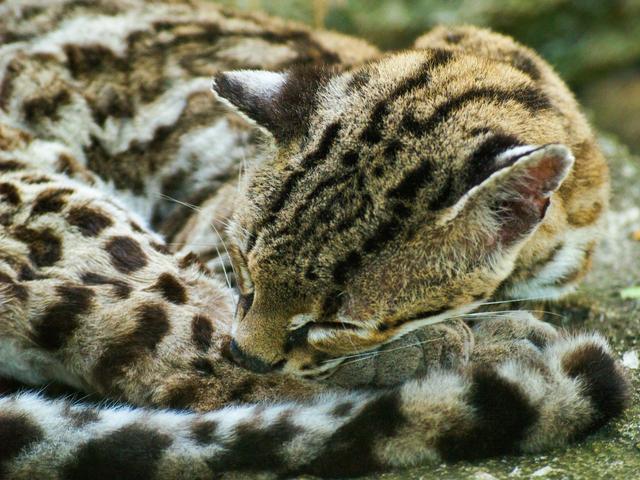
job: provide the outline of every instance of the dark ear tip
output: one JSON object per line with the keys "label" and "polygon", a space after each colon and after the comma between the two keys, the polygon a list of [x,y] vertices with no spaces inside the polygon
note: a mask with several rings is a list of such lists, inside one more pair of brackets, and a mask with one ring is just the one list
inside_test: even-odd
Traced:
{"label": "dark ear tip", "polygon": [[303,130],[312,111],[318,89],[328,80],[328,76],[315,70],[304,74],[287,71],[252,70],[241,69],[219,72],[212,77],[211,90],[219,101],[242,115],[248,120],[269,131],[277,141],[289,141],[295,133]]}

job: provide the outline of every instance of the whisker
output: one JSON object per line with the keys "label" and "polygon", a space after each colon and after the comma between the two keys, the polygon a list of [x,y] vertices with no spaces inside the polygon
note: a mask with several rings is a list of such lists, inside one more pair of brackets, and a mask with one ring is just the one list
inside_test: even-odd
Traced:
{"label": "whisker", "polygon": [[170,196],[163,193],[158,194],[162,198],[173,202],[191,209],[195,211],[201,211],[201,209],[199,206],[186,202],[182,201]]}
{"label": "whisker", "polygon": [[247,154],[245,150],[242,150],[242,158],[241,163],[239,167],[239,175],[238,182],[236,186],[236,191],[239,192],[242,184],[242,180],[247,170],[247,165],[248,161]]}
{"label": "whisker", "polygon": [[209,247],[213,248],[218,244],[214,243],[202,243],[182,242],[168,242],[164,245],[171,246],[184,246],[205,247]]}
{"label": "whisker", "polygon": [[247,228],[240,225],[235,222],[232,223],[231,220],[223,218],[217,219],[217,221],[218,221],[224,225],[226,229],[236,228],[240,228],[243,232],[247,237],[250,233],[248,229]]}
{"label": "whisker", "polygon": [[497,311],[477,312],[473,312],[459,315],[448,318],[482,317],[487,316],[503,317],[509,314],[520,313],[518,312],[538,313],[545,314],[562,318],[566,318],[567,316],[559,313],[545,310],[533,310],[526,309],[522,310],[507,310]]}
{"label": "whisker", "polygon": [[447,319],[451,319],[460,318],[480,316],[492,315],[512,313],[526,311],[528,310],[500,310],[498,311],[491,311],[469,312],[460,314],[447,317]]}
{"label": "whisker", "polygon": [[567,315],[556,312],[549,311],[543,310],[528,310],[529,312],[536,313],[540,313],[557,317],[564,319],[566,319]]}
{"label": "whisker", "polygon": [[[338,358],[343,359],[348,359],[360,357],[365,356],[370,356],[371,354],[375,354],[379,353],[379,350],[376,350],[372,351],[362,352],[354,354],[341,357]],[[332,359],[330,360],[334,360],[336,359]]]}
{"label": "whisker", "polygon": [[372,358],[377,356],[381,353],[380,352],[376,352],[378,353],[368,355],[368,356],[362,358],[358,358],[339,364],[340,367],[352,364]]}
{"label": "whisker", "polygon": [[[222,236],[217,229],[213,223],[209,223],[210,226],[219,238],[223,246],[224,250],[227,255],[230,260],[231,256],[229,252]],[[233,265],[233,262],[230,261],[230,265],[233,273],[238,279],[238,275]],[[231,289],[231,285],[225,267],[224,272],[227,279],[227,283]],[[216,245],[216,252],[218,253],[218,257],[221,257],[219,250]],[[221,264],[224,266],[224,263]]]}
{"label": "whisker", "polygon": [[390,352],[404,349],[435,342],[442,339],[442,337],[438,338],[430,339],[416,342],[410,344],[392,348],[393,349],[381,350],[380,353],[386,353]]}
{"label": "whisker", "polygon": [[361,357],[365,357],[376,356],[385,353],[391,352],[408,348],[425,344],[434,342],[441,339],[437,338],[435,339],[431,339],[415,342],[410,344],[392,348],[384,350],[376,350],[368,352],[363,352],[351,355],[340,357],[340,359],[349,359]]}
{"label": "whisker", "polygon": [[508,311],[493,311],[471,312],[467,313],[453,316],[448,318],[457,318],[472,317],[495,316],[499,315],[504,316],[508,314],[513,314],[513,313],[526,311],[528,310],[520,310]]}
{"label": "whisker", "polygon": [[[501,310],[503,311],[487,312],[475,312],[457,315],[433,321],[426,325],[434,325],[439,323],[443,323],[449,320],[458,318],[487,319],[496,319],[503,318],[509,314],[520,312],[541,313],[558,316],[562,318],[566,318],[566,315],[558,314],[560,313],[541,310]],[[421,345],[427,343],[431,343],[440,339],[432,339],[419,342],[415,342],[411,344],[397,347],[386,350],[376,350],[372,352],[364,352],[346,356],[339,358],[344,359],[356,359],[353,361],[359,361],[366,359],[385,353]],[[343,365],[354,363],[352,361],[340,364]]]}
{"label": "whisker", "polygon": [[357,354],[340,358],[345,359],[352,359],[351,361],[347,362],[341,364],[341,366],[351,364],[369,359],[383,354],[405,349],[426,344],[435,342],[441,340],[441,338],[435,338],[412,343],[407,345],[400,346],[385,350],[378,350],[371,352],[364,352],[361,354]]}
{"label": "whisker", "polygon": [[530,297],[528,298],[522,298],[507,300],[497,301],[485,302],[478,304],[478,306],[491,305],[502,304],[506,303],[519,302],[529,301],[540,300],[549,300],[549,297]]}
{"label": "whisker", "polygon": [[[165,199],[169,200],[198,212],[202,210],[200,208],[190,203],[181,201],[170,196],[162,193],[161,192],[160,196]],[[216,228],[211,222],[209,225],[217,236],[222,244],[225,251],[227,255],[230,258],[229,252],[224,241],[222,237]],[[226,267],[222,262],[224,276],[226,281],[227,286],[231,289],[232,287]],[[218,257],[223,257],[222,256],[217,244],[214,245]],[[231,263],[232,270],[234,274],[236,273]]]}

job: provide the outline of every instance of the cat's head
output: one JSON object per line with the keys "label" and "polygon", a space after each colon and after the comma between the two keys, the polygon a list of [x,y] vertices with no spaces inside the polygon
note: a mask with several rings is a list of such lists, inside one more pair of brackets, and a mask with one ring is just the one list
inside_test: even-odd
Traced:
{"label": "cat's head", "polygon": [[252,166],[245,177],[232,228],[230,250],[241,294],[233,327],[232,354],[242,365],[261,372],[276,368],[302,375],[312,375],[338,364],[338,358],[370,349],[421,326],[467,312],[492,294],[511,272],[520,249],[554,207],[550,199],[571,170],[574,156],[562,143],[562,118],[555,114],[547,98],[529,78],[508,65],[440,50],[422,50],[390,55],[348,72],[311,67],[287,72],[239,71],[218,74],[212,87],[219,97],[272,135],[274,147],[267,160]]}

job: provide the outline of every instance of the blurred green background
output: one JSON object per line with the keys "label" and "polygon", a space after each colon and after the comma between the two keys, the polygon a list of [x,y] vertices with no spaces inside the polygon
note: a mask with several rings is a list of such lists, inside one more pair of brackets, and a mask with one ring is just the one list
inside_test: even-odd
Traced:
{"label": "blurred green background", "polygon": [[218,3],[249,10],[262,10],[272,14],[363,37],[385,50],[408,47],[416,37],[438,23],[468,23],[489,27],[512,36],[535,49],[550,62],[574,90],[598,127],[615,133],[635,151],[640,153],[640,0],[329,0],[223,0]]}

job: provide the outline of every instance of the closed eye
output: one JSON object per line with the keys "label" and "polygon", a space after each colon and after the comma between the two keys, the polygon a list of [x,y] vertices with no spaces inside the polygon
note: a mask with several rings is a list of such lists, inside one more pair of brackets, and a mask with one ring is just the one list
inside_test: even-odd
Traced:
{"label": "closed eye", "polygon": [[322,322],[318,322],[311,324],[312,326],[308,334],[308,338],[311,343],[320,342],[327,338],[335,337],[340,332],[352,332],[356,335],[360,335],[365,333],[365,330],[362,325],[348,322],[332,322],[324,321]]}
{"label": "closed eye", "polygon": [[310,321],[296,329],[291,331],[288,336],[285,345],[285,352],[289,352],[295,347],[300,346],[308,342],[309,335],[325,331],[336,330],[348,330],[352,331],[361,329],[361,326],[353,323],[345,322],[327,322],[325,321],[317,322]]}

